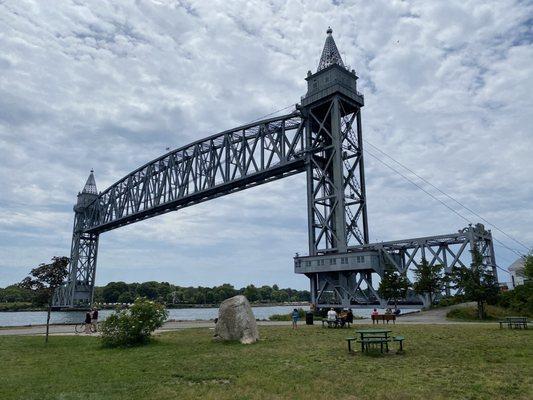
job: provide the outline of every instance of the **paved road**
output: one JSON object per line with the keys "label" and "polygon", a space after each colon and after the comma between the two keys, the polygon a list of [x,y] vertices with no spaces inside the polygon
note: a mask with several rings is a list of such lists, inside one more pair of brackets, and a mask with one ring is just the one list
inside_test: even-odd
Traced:
{"label": "paved road", "polygon": [[[454,308],[464,307],[474,305],[476,303],[464,303],[459,305],[402,315],[398,318],[397,323],[406,324],[460,324],[465,322],[450,321],[446,319],[447,312]],[[214,321],[170,321],[165,323],[163,327],[155,332],[160,332],[169,331],[192,328],[214,328]],[[35,326],[4,328],[0,329],[0,336],[11,335],[44,335],[46,327],[42,325]],[[75,335],[74,325],[50,325],[50,333],[54,335]],[[258,325],[263,326],[281,326],[290,325],[290,321],[258,321]],[[355,320],[355,324],[373,324],[370,319]],[[322,326],[318,322],[315,326]]]}

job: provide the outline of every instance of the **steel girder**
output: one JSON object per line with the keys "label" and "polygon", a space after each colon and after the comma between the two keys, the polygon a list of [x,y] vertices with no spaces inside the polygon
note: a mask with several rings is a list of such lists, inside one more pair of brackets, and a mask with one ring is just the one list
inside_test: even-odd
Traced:
{"label": "steel girder", "polygon": [[304,170],[304,146],[303,127],[299,113],[294,113],[262,121],[217,134],[173,151],[141,167],[114,184],[99,195],[95,206],[86,212],[84,230],[88,232],[101,232],[240,190],[287,176]]}
{"label": "steel girder", "polygon": [[[312,302],[319,307],[342,307],[385,306],[388,302],[379,296],[372,275],[383,276],[385,268],[392,268],[411,279],[413,270],[425,259],[431,265],[442,264],[445,274],[450,274],[454,266],[469,266],[472,261],[472,250],[477,249],[482,255],[484,264],[492,269],[493,273],[497,278],[497,269],[491,231],[485,230],[481,223],[474,226],[469,226],[453,234],[433,236],[353,246],[348,247],[346,256],[352,258],[357,257],[357,254],[367,254],[374,252],[379,258],[379,265],[371,267],[356,269],[352,266],[347,264],[344,271],[338,271],[331,267],[327,268],[327,260],[321,261],[311,257],[295,257],[295,271],[305,273],[311,280],[311,290]],[[408,298],[399,303],[404,307],[419,307],[427,304],[428,299],[423,296],[417,296],[413,293],[409,293]],[[305,262],[321,264],[325,266],[322,271],[310,273],[300,267]],[[448,295],[452,294],[448,285],[443,291]]]}
{"label": "steel girder", "polygon": [[84,232],[82,227],[82,223],[84,215],[77,206],[75,212],[74,226],[69,267],[69,273],[67,283],[54,292],[53,307],[87,307],[92,303],[95,281],[99,234]]}
{"label": "steel girder", "polygon": [[340,94],[335,94],[305,108],[306,126],[306,138],[310,152],[307,174],[309,242],[310,255],[347,251],[348,246],[368,243],[368,228],[361,129],[360,104]]}
{"label": "steel girder", "polygon": [[79,193],[76,207],[69,276],[65,285],[56,291],[54,298],[54,307],[75,307],[88,305],[92,302],[96,265],[99,234],[112,229],[238,191],[305,171],[307,155],[304,134],[304,124],[300,113],[296,111],[290,114],[261,121],[220,133],[170,152],[132,172],[100,194]]}

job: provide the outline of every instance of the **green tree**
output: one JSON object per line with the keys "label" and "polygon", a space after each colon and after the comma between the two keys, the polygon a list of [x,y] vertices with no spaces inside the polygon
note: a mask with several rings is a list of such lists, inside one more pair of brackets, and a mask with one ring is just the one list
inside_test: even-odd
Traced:
{"label": "green tree", "polygon": [[406,297],[409,286],[409,282],[405,274],[401,274],[391,268],[386,269],[380,283],[378,290],[379,294],[388,301],[394,301],[396,307],[398,300]]}
{"label": "green tree", "polygon": [[116,303],[121,294],[129,292],[129,285],[124,282],[110,282],[103,288],[102,293],[103,300],[107,303]]}
{"label": "green tree", "polygon": [[524,266],[524,272],[525,278],[529,280],[533,280],[533,252],[530,252],[526,257],[525,255]]}
{"label": "green tree", "polygon": [[439,264],[434,265],[430,265],[424,257],[420,265],[418,265],[414,271],[415,281],[413,285],[413,290],[420,295],[427,294],[429,298],[429,305],[432,306],[435,294],[441,292],[443,285],[443,266]]}
{"label": "green tree", "polygon": [[22,287],[18,285],[11,285],[4,288],[0,290],[0,302],[9,302],[7,303],[16,302],[29,302],[33,301],[33,293],[31,290]]}
{"label": "green tree", "polygon": [[150,282],[145,282],[140,285],[137,291],[137,294],[141,297],[145,297],[151,300],[156,300],[159,296],[159,285],[157,282],[153,281],[148,281]]}
{"label": "green tree", "polygon": [[273,290],[272,297],[274,301],[280,303],[289,301],[289,296],[286,291],[282,290]]}
{"label": "green tree", "polygon": [[253,285],[248,285],[244,290],[243,294],[250,302],[254,302],[258,300],[259,300],[259,290]]}
{"label": "green tree", "polygon": [[455,283],[455,288],[462,290],[466,300],[475,301],[477,304],[478,318],[482,320],[485,316],[485,304],[489,301],[496,299],[499,290],[496,278],[493,273],[492,269],[483,264],[483,255],[476,249],[472,251],[472,262],[470,268],[464,266],[454,267],[453,272],[453,279]]}
{"label": "green tree", "polygon": [[46,344],[48,342],[50,318],[52,305],[53,295],[56,289],[61,286],[68,274],[68,270],[69,258],[65,257],[53,257],[51,264],[40,264],[39,267],[32,269],[29,276],[24,279],[20,284],[21,287],[34,291],[40,296],[46,298],[48,306],[47,311],[46,331],[45,340]]}
{"label": "green tree", "polygon": [[135,296],[132,292],[128,291],[129,292],[124,292],[119,295],[117,301],[119,303],[126,303],[130,304],[134,302],[135,298]]}

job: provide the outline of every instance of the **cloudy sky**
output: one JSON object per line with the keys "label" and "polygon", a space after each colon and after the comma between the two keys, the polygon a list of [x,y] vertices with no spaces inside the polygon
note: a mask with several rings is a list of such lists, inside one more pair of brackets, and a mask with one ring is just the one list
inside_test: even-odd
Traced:
{"label": "cloudy sky", "polygon": [[[0,0],[0,287],[18,281],[33,267],[55,255],[69,255],[73,216],[72,207],[92,167],[100,191],[135,168],[173,148],[256,119],[297,102],[305,92],[306,71],[316,69],[329,24],[346,64],[358,71],[360,91],[364,92],[363,129],[369,151],[387,161],[371,144],[378,147],[442,189],[527,246],[533,245],[533,185],[533,72],[533,4],[527,1],[306,1],[286,0],[256,1],[184,1],[166,0],[110,1],[53,1]],[[299,175],[103,234],[100,239],[97,284],[121,279],[126,281],[165,280],[181,285],[266,284],[307,288],[307,278],[293,274],[292,257],[296,251],[306,253],[307,236],[305,175]],[[367,188],[371,239],[377,241],[454,232],[468,223],[367,154],[366,158]],[[518,256],[498,243],[496,248],[498,263],[505,269]],[[424,186],[474,222],[480,220],[426,185]],[[493,229],[496,240],[523,253],[525,249]]]}

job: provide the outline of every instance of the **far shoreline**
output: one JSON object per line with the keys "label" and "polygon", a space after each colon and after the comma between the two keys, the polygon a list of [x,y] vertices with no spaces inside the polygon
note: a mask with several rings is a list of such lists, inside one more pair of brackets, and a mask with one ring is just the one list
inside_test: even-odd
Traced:
{"label": "far shoreline", "polygon": [[[195,309],[214,308],[218,308],[221,304],[174,304],[170,306],[166,306],[166,310],[181,309]],[[285,303],[251,303],[251,307],[274,307],[283,306],[306,307],[310,306],[309,302],[289,302]],[[47,307],[34,307],[32,308],[20,308],[0,310],[0,313],[23,312],[47,312]],[[127,308],[132,304],[115,304],[111,305],[95,305],[100,310],[113,310]],[[79,309],[57,310],[52,310],[52,312],[81,312],[89,310],[89,308],[81,308]]]}

